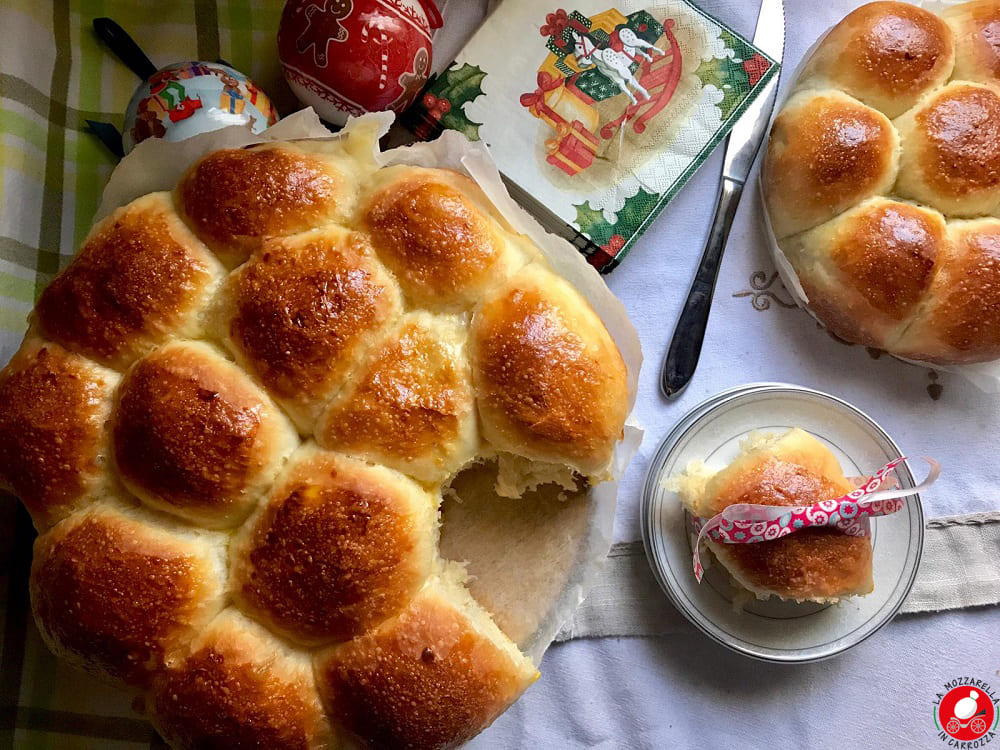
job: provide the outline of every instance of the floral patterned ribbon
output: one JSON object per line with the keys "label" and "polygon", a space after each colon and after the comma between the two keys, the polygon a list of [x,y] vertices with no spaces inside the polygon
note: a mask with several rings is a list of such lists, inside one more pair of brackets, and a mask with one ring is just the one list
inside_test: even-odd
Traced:
{"label": "floral patterned ribbon", "polygon": [[868,517],[885,515],[899,511],[903,506],[906,497],[915,495],[936,481],[940,473],[940,463],[924,456],[931,469],[924,481],[912,488],[879,490],[887,475],[907,458],[901,457],[885,465],[860,487],[838,498],[826,500],[807,506],[775,506],[745,503],[731,505],[710,519],[695,517],[695,526],[700,528],[693,554],[694,574],[699,583],[705,572],[700,561],[699,549],[706,536],[717,543],[736,544],[754,543],[774,540],[811,526],[832,526],[851,536],[867,536],[870,532]]}

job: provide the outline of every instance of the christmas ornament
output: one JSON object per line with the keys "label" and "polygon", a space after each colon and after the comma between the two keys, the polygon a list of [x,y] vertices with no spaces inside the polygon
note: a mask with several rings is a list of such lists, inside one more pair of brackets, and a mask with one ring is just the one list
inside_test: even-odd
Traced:
{"label": "christmas ornament", "polygon": [[132,97],[125,114],[124,132],[120,134],[108,123],[88,122],[92,129],[113,152],[120,156],[132,150],[136,144],[147,138],[154,137],[175,141],[232,125],[246,125],[256,134],[278,121],[278,116],[268,97],[252,80],[223,62],[181,62],[157,69],[132,38],[115,22],[108,18],[97,18],[92,22],[96,34],[142,81]]}
{"label": "christmas ornament", "polygon": [[246,125],[256,134],[277,122],[278,116],[269,99],[254,82],[228,65],[195,61],[175,63],[160,69],[138,87],[126,110],[123,142],[126,152],[146,138],[157,137],[175,141],[232,125]]}
{"label": "christmas ornament", "polygon": [[393,110],[400,113],[414,101],[428,78],[432,61],[432,30],[441,27],[441,17],[432,0],[287,0],[279,28],[278,47],[286,78],[299,99],[316,110],[323,119],[338,125],[344,124],[349,116],[372,111]]}

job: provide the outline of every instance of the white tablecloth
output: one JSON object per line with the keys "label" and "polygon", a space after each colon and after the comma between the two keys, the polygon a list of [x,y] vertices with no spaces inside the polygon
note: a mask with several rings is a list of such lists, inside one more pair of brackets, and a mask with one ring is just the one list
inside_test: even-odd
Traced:
{"label": "white tablecloth", "polygon": [[[940,614],[901,616],[865,643],[830,661],[800,666],[765,665],[726,651],[684,624],[669,638],[580,640],[551,647],[541,666],[542,676],[521,701],[471,744],[474,748],[850,747],[946,747],[936,738],[931,707],[944,682],[964,675],[1000,684],[1000,607]],[[699,370],[681,400],[666,403],[658,391],[659,367],[708,230],[721,164],[718,152],[670,205],[608,281],[638,327],[646,357],[635,414],[646,429],[646,440],[621,485],[615,540],[639,539],[637,513],[643,476],[658,441],[689,408],[720,389],[748,382],[780,380],[811,386],[841,396],[874,416],[908,452],[937,456],[947,469],[939,484],[923,498],[928,517],[1000,509],[1000,475],[994,455],[1000,428],[1000,397],[983,394],[957,376],[934,373],[839,343],[819,328],[804,312],[782,305],[790,299],[777,280],[765,247],[757,189],[748,187],[732,231]],[[785,69],[791,72],[817,35],[859,4],[859,0],[786,0],[787,30]],[[742,33],[752,36],[758,4],[755,0],[702,0],[701,6]],[[448,12],[471,19],[473,0],[450,0]]]}

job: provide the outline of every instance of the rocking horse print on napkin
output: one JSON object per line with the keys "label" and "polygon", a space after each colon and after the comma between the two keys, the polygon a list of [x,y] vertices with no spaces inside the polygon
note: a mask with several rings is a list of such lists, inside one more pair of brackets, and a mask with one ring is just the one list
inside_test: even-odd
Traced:
{"label": "rocking horse print on napkin", "polygon": [[704,161],[778,69],[773,61],[687,0],[574,0],[568,7],[558,1],[504,0],[446,70],[435,76],[405,118],[417,138],[431,140],[443,129],[455,129],[472,139],[483,139],[512,187],[548,229],[574,242],[594,267],[608,272],[620,261],[657,214]]}
{"label": "rocking horse print on napkin", "polygon": [[635,77],[632,71],[632,66],[635,62],[638,54],[650,63],[654,58],[645,50],[651,50],[653,54],[661,55],[666,54],[654,45],[640,38],[626,26],[616,28],[608,44],[600,46],[585,33],[574,33],[574,48],[577,61],[581,66],[594,65],[600,73],[613,82],[623,92],[629,97],[633,105],[638,104],[636,94],[641,95],[644,100],[650,100],[650,94]]}
{"label": "rocking horse print on napkin", "polygon": [[[620,128],[629,126],[635,136],[644,133],[648,122],[664,110],[676,94],[684,67],[682,50],[672,30],[674,20],[666,17],[661,21],[645,10],[626,15],[613,8],[589,17],[580,12],[561,9],[547,15],[540,31],[550,52],[537,71],[538,90],[520,96],[520,103],[556,133],[546,141],[546,162],[572,177],[591,167],[596,159],[617,158],[615,143],[601,144],[615,138]],[[692,103],[689,96],[674,106],[676,116],[683,117]],[[642,149],[645,144],[633,141],[626,150]]]}

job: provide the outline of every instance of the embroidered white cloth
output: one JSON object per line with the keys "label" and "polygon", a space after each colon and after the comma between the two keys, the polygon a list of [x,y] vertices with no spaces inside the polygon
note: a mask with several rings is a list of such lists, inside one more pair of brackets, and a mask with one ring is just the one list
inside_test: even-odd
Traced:
{"label": "embroidered white cloth", "polygon": [[[677,197],[608,280],[638,327],[646,358],[636,412],[647,436],[620,489],[615,548],[603,578],[560,637],[585,638],[552,646],[541,666],[542,678],[517,705],[470,745],[475,748],[830,747],[935,747],[938,742],[930,708],[944,681],[966,675],[1000,684],[1000,607],[972,606],[997,603],[1000,572],[1000,523],[969,523],[969,515],[1000,510],[1000,470],[992,449],[1000,432],[1000,401],[958,377],[911,366],[835,341],[800,310],[791,308],[767,252],[754,173],[741,203],[722,268],[700,367],[686,393],[676,402],[664,402],[657,387],[660,365],[705,239],[722,165],[718,151]],[[904,612],[972,607],[958,611],[902,615],[860,646],[827,662],[795,666],[764,664],[730,653],[694,630],[664,598],[648,571],[639,539],[638,509],[642,479],[658,441],[689,408],[724,388],[755,381],[785,381],[809,386],[841,396],[874,416],[908,453],[937,457],[945,468],[941,480],[922,497],[927,517],[966,516],[929,522],[923,565]],[[863,0],[831,0],[821,3],[787,0],[785,70],[792,71],[815,38]],[[743,0],[699,0],[703,8],[745,34],[752,36],[759,2]],[[835,709],[862,693],[870,710],[838,722]],[[471,19],[471,0],[449,0]],[[597,635],[653,635],[657,638],[586,638]]]}
{"label": "embroidered white cloth", "polygon": [[[979,513],[931,519],[927,524],[922,561],[915,582],[900,611],[904,615],[1000,604],[1000,513]],[[641,541],[614,544],[602,574],[586,599],[557,635],[557,641],[585,638],[633,636],[667,636],[696,631],[665,597],[652,574]]]}

